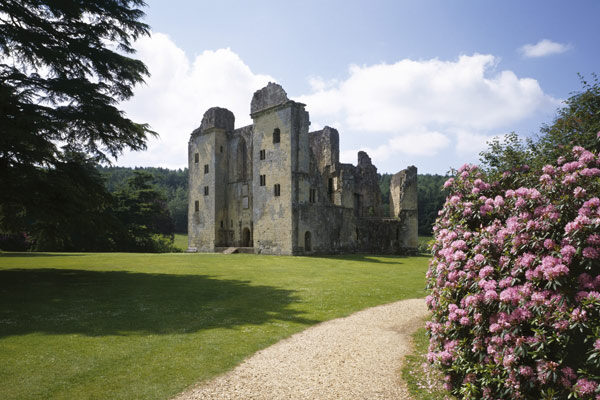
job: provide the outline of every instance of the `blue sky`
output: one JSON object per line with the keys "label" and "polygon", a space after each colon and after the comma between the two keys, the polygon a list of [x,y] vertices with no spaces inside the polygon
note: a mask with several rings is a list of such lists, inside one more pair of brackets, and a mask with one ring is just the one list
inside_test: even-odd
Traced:
{"label": "blue sky", "polygon": [[138,57],[148,64],[152,75],[144,86],[137,89],[135,98],[122,106],[133,119],[149,122],[162,137],[150,143],[148,152],[124,154],[118,161],[119,165],[183,167],[187,164],[187,139],[209,106],[226,106],[236,114],[236,126],[248,125],[251,94],[269,81],[281,83],[290,98],[306,103],[314,130],[328,124],[339,129],[342,160],[355,163],[357,150],[367,150],[380,172],[395,172],[413,163],[423,173],[442,173],[465,162],[476,162],[486,140],[513,131],[523,135],[533,135],[542,122],[550,122],[560,102],[581,87],[576,73],[600,72],[600,23],[600,2],[596,1],[316,1],[162,1],[148,1],[146,21],[152,26],[153,38],[140,39]]}

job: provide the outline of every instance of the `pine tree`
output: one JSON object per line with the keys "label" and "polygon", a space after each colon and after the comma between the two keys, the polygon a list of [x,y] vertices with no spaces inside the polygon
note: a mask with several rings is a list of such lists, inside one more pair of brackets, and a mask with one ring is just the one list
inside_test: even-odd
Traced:
{"label": "pine tree", "polygon": [[134,52],[132,44],[138,37],[149,34],[149,26],[141,21],[144,15],[140,8],[146,4],[141,0],[3,0],[0,4],[0,185],[0,230],[13,232],[22,229],[32,208],[41,206],[32,195],[43,196],[39,185],[49,170],[58,173],[66,162],[72,162],[72,154],[79,153],[91,157],[95,161],[107,161],[112,157],[117,157],[124,149],[145,150],[147,137],[155,134],[147,124],[133,122],[117,107],[119,102],[132,97],[134,85],[142,82],[149,73],[142,62],[129,56]]}

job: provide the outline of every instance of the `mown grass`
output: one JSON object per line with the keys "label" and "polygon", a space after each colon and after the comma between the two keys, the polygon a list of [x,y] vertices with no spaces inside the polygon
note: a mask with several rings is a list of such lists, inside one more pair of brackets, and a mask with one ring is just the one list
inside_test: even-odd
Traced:
{"label": "mown grass", "polygon": [[174,237],[174,241],[173,246],[185,252],[188,248],[188,235],[186,234],[175,234]]}
{"label": "mown grass", "polygon": [[166,399],[198,381],[210,378],[231,368],[253,353],[315,323],[343,316],[367,307],[407,298],[423,297],[427,257],[381,257],[357,255],[325,258],[206,254],[72,254],[4,253],[0,260],[0,399]]}

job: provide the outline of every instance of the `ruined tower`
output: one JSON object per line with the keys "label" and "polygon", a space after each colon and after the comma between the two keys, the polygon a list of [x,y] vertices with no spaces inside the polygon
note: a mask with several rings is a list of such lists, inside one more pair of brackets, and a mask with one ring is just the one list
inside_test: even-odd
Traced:
{"label": "ruined tower", "polygon": [[357,165],[339,163],[339,132],[329,127],[309,133],[309,116],[304,104],[290,100],[280,84],[270,83],[265,87],[255,92],[250,107],[251,125],[234,129],[235,116],[227,109],[215,107],[206,111],[199,128],[193,131],[189,143],[189,210],[188,231],[190,251],[240,251],[267,254],[303,254],[349,252],[406,253],[416,251],[417,242],[416,219],[416,168],[412,167],[395,175],[391,187],[392,215],[386,219],[382,214],[377,169],[365,152],[359,152]]}

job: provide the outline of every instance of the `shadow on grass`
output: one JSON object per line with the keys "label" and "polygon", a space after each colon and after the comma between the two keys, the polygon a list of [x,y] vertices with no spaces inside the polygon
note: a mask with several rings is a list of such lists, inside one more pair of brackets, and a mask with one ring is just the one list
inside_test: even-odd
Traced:
{"label": "shadow on grass", "polygon": [[0,252],[0,257],[55,257],[82,256],[85,254],[67,253],[54,253],[32,252]]}
{"label": "shadow on grass", "polygon": [[365,263],[390,264],[400,265],[404,264],[404,260],[408,256],[392,255],[362,254],[342,254],[340,255],[316,255],[310,257],[320,258],[340,260],[349,261],[353,261]]}
{"label": "shadow on grass", "polygon": [[302,318],[301,313],[288,307],[300,299],[291,291],[269,286],[253,286],[244,281],[216,279],[207,276],[193,275],[146,274],[115,271],[99,272],[95,271],[51,269],[13,269],[0,271],[0,337],[32,333],[61,334],[75,333],[93,336],[146,333],[157,334],[169,334],[186,333],[215,328],[228,328],[248,324],[263,324],[274,320],[289,321],[302,324],[312,324],[320,322]]}

